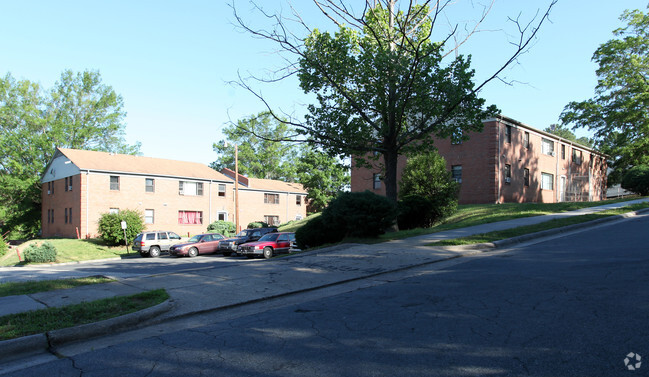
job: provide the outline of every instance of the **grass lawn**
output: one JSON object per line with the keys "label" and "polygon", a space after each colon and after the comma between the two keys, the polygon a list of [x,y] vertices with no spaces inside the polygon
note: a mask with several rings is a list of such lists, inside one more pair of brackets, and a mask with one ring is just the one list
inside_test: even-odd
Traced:
{"label": "grass lawn", "polygon": [[640,203],[617,209],[609,210],[596,213],[570,217],[562,219],[557,219],[534,225],[525,226],[499,231],[492,232],[449,240],[444,240],[427,245],[429,246],[463,245],[492,242],[551,229],[582,223],[607,217],[617,215],[642,209],[649,208],[649,203]]}
{"label": "grass lawn", "polygon": [[67,279],[49,280],[41,281],[11,282],[0,284],[0,297],[15,295],[19,295],[63,289],[67,289],[85,285],[107,283],[115,280],[99,276],[93,276],[89,277]]}
{"label": "grass lawn", "polygon": [[[105,246],[102,240],[98,239],[36,239],[24,243],[18,246],[18,249],[21,253],[21,259],[24,260],[22,253],[32,242],[41,243],[47,240],[57,248],[57,263],[74,262],[127,256],[126,246]],[[21,264],[17,256],[16,248],[12,248],[2,257],[0,257],[0,266],[13,266]],[[131,250],[129,245],[130,256],[138,254]]]}
{"label": "grass lawn", "polygon": [[9,315],[0,317],[0,340],[6,340],[29,335],[100,321],[138,311],[161,303],[168,299],[168,294],[164,289],[160,289],[129,296],[110,298],[58,308],[51,308]]}

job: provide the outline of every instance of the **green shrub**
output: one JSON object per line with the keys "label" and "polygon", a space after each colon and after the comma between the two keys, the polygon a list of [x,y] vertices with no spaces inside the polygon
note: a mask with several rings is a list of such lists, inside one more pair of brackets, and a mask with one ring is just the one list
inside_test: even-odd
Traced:
{"label": "green shrub", "polygon": [[330,243],[335,243],[339,242],[344,238],[345,232],[345,228],[339,224],[328,222],[321,215],[309,221],[303,226],[296,230],[295,235],[298,248],[303,249],[314,247]]}
{"label": "green shrub", "polygon": [[132,210],[121,210],[115,214],[106,213],[102,214],[98,224],[98,229],[101,237],[107,245],[112,246],[121,245],[125,245],[124,232],[121,227],[121,221],[126,221],[127,225],[126,234],[126,243],[130,244],[138,233],[142,232],[144,228],[144,224],[142,216],[138,211]]}
{"label": "green shrub", "polygon": [[632,168],[625,174],[623,178],[621,183],[621,187],[625,189],[643,196],[649,195],[649,166],[645,165],[640,165]]}
{"label": "green shrub", "polygon": [[55,262],[57,257],[57,252],[56,247],[49,242],[45,242],[39,246],[35,243],[30,244],[23,252],[25,262],[30,263],[42,263]]}
{"label": "green shrub", "polygon": [[230,237],[236,234],[236,225],[231,222],[219,220],[210,224],[207,229],[208,232],[213,232],[221,234],[226,237]]}
{"label": "green shrub", "polygon": [[247,229],[264,228],[265,228],[269,227],[269,223],[268,225],[267,223],[262,221],[257,221],[259,222],[252,222],[247,225]]}
{"label": "green shrub", "polygon": [[397,220],[399,229],[404,230],[418,228],[429,228],[434,224],[433,213],[433,202],[427,198],[419,195],[408,195],[399,200],[398,205],[398,213]]}
{"label": "green shrub", "polygon": [[[401,220],[404,224],[406,229],[414,223],[430,224],[416,227],[429,227],[456,212],[460,185],[452,179],[451,172],[447,171],[445,159],[435,151],[430,151],[409,158],[403,172],[400,186],[401,208]],[[405,219],[406,211],[414,211],[411,216],[422,216],[421,219]],[[418,202],[426,207],[427,212],[421,213],[422,209],[412,208]],[[420,199],[406,198],[413,195],[429,201],[427,205]]]}
{"label": "green shrub", "polygon": [[386,197],[375,194],[369,191],[363,192],[347,192],[339,194],[322,213],[319,217],[313,219],[296,231],[296,240],[300,248],[319,246],[323,244],[339,242],[346,237],[376,237],[393,225],[396,217],[396,205]]}
{"label": "green shrub", "polygon": [[0,257],[4,256],[7,252],[8,248],[8,246],[4,239],[1,236],[0,238]]}

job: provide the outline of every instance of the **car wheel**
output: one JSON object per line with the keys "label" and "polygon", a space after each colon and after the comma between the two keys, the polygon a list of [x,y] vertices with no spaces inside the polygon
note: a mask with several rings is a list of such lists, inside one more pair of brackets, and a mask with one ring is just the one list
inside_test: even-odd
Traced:
{"label": "car wheel", "polygon": [[273,249],[270,247],[265,247],[263,251],[263,254],[264,258],[269,259],[273,257]]}
{"label": "car wheel", "polygon": [[188,250],[188,256],[191,257],[196,257],[198,254],[198,249],[194,247],[193,247]]}
{"label": "car wheel", "polygon": [[140,256],[143,257],[147,257],[148,255],[148,253],[143,252],[139,252]]}
{"label": "car wheel", "polygon": [[226,256],[231,256],[232,253],[230,252],[223,252],[223,255]]}
{"label": "car wheel", "polygon": [[155,258],[160,256],[161,252],[160,253],[160,248],[156,246],[152,246],[149,250],[149,256]]}

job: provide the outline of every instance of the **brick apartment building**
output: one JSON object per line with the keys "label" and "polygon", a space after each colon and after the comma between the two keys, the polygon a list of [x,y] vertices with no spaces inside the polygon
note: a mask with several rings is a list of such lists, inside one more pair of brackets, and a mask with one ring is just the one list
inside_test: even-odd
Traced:
{"label": "brick apartment building", "polygon": [[[204,232],[209,224],[217,220],[235,221],[234,181],[229,177],[202,164],[196,163],[102,152],[68,149],[58,149],[42,176],[42,237],[97,237],[97,224],[102,214],[127,209],[140,211],[144,217],[146,228],[150,230],[162,229],[174,231],[182,235]],[[289,184],[271,180],[249,179],[248,184],[239,186],[239,208],[240,226],[245,227],[249,222],[267,220],[276,224],[306,217],[306,193],[300,184]]]}
{"label": "brick apartment building", "polygon": [[[540,202],[549,203],[567,201],[597,201],[606,199],[606,156],[590,148],[533,128],[510,118],[499,116],[497,118],[485,120],[483,132],[469,132],[469,140],[457,143],[447,139],[435,141],[435,147],[444,159],[455,180],[461,183],[459,202],[463,204],[521,202]],[[353,167],[351,174],[351,191],[369,190],[385,196],[385,189],[378,168],[372,169]],[[400,156],[398,163],[398,171],[397,178],[399,182],[406,163],[406,156]]]}

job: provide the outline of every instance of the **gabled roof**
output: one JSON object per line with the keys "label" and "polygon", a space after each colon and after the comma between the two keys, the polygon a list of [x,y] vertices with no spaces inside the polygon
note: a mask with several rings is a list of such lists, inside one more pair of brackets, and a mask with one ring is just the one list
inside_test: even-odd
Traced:
{"label": "gabled roof", "polygon": [[[308,194],[307,193],[302,184],[296,183],[285,182],[277,180],[250,178],[239,174],[238,177],[239,184],[243,185],[246,189],[269,191],[273,191]],[[234,181],[235,172],[227,168],[223,168],[221,171],[224,175]]]}
{"label": "gabled roof", "polygon": [[198,163],[155,158],[95,151],[58,148],[53,160],[63,155],[67,158],[76,166],[81,170],[136,174],[145,175],[166,176],[212,180],[230,182],[229,178],[204,164]]}

